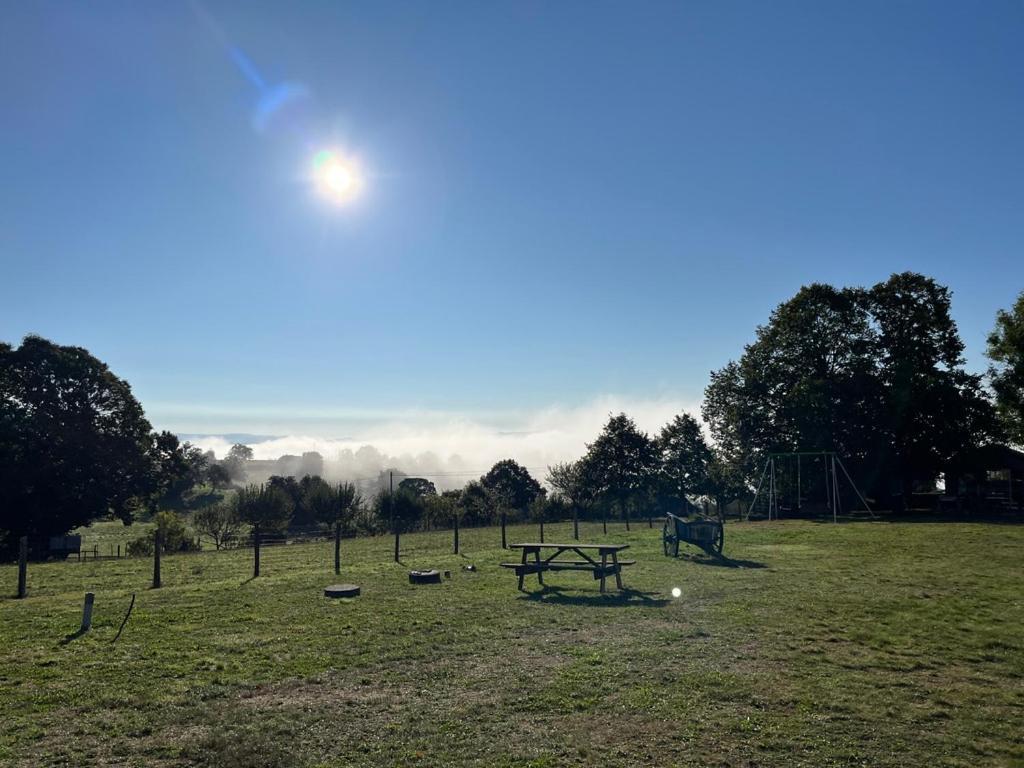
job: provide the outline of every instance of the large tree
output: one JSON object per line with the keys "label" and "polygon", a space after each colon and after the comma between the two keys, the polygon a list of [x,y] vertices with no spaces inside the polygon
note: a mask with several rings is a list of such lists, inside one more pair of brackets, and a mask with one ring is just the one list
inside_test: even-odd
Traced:
{"label": "large tree", "polygon": [[990,419],[978,378],[963,371],[962,344],[949,312],[949,291],[920,275],[903,272],[869,289],[837,289],[820,283],[805,287],[775,310],[740,358],[712,374],[702,410],[718,449],[722,477],[739,475],[748,486],[755,481],[767,452],[838,451],[866,486],[882,496],[901,489],[905,501],[916,480],[930,482],[956,453],[969,448],[990,433]]}
{"label": "large tree", "polygon": [[775,309],[766,325],[757,328],[755,341],[745,347],[741,358],[712,373],[701,411],[725,462],[751,481],[761,467],[763,453],[804,450],[836,450],[849,457],[863,457],[874,442],[873,429],[880,406],[879,385],[873,374],[875,368],[872,326],[865,292],[855,289],[837,289],[821,283],[802,288],[795,296]]}
{"label": "large tree", "polygon": [[997,314],[995,327],[988,337],[987,355],[993,361],[988,372],[989,380],[995,395],[996,407],[1007,437],[1018,445],[1024,446],[1024,292],[1021,292],[1010,311],[1000,310]]}
{"label": "large tree", "polygon": [[496,463],[480,480],[481,485],[492,495],[499,507],[505,510],[523,512],[543,491],[541,485],[532,477],[527,469],[512,459],[506,459]]}
{"label": "large tree", "polygon": [[648,494],[654,480],[657,466],[657,457],[655,444],[646,433],[639,430],[634,421],[623,413],[610,417],[597,439],[590,445],[583,459],[583,471],[597,496],[606,502],[617,505],[621,516],[629,529],[628,504]]}
{"label": "large tree", "polygon": [[656,440],[658,456],[658,468],[661,484],[670,498],[686,511],[688,497],[707,495],[711,493],[710,473],[713,455],[705,440],[699,423],[691,415],[684,413],[678,415],[662,429]]}
{"label": "large tree", "polygon": [[106,365],[82,348],[58,345],[37,336],[27,336],[18,349],[0,343],[0,530],[8,532],[6,548],[15,547],[18,536],[27,535],[36,540],[61,533],[112,513],[130,522],[132,501],[152,488],[151,427],[127,383],[113,374]]}
{"label": "large tree", "polygon": [[916,482],[930,483],[956,455],[973,448],[993,434],[994,421],[990,403],[984,397],[980,377],[963,370],[963,344],[951,315],[949,290],[928,277],[908,272],[894,275],[871,289],[869,297],[871,316],[877,328],[878,379],[882,393],[882,457],[890,458],[905,507]]}

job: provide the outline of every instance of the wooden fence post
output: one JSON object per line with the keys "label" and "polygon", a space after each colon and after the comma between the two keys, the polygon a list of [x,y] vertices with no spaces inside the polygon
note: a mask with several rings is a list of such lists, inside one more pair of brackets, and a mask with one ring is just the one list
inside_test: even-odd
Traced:
{"label": "wooden fence post", "polygon": [[507,549],[506,530],[507,514],[503,511],[502,511],[500,520],[501,524],[501,541],[503,549]]}
{"label": "wooden fence post", "polygon": [[86,592],[84,601],[81,627],[78,633],[83,634],[88,631],[91,627],[94,599],[94,593],[90,592]]}
{"label": "wooden fence post", "polygon": [[156,529],[154,540],[154,556],[153,573],[152,588],[161,588],[162,584],[161,577],[161,562],[162,534],[159,528]]}
{"label": "wooden fence post", "polygon": [[28,536],[22,536],[19,540],[18,580],[18,588],[17,595],[18,599],[24,599],[27,595],[27,569],[28,547]]}
{"label": "wooden fence post", "polygon": [[454,554],[459,554],[459,516],[456,514],[454,518]]}
{"label": "wooden fence post", "polygon": [[340,557],[341,535],[341,523],[337,522],[335,528],[335,537],[334,560],[335,573],[336,575],[340,574],[340,569],[341,561]]}
{"label": "wooden fence post", "polygon": [[260,576],[260,547],[261,539],[259,527],[258,526],[253,530],[254,540],[254,567],[253,578]]}

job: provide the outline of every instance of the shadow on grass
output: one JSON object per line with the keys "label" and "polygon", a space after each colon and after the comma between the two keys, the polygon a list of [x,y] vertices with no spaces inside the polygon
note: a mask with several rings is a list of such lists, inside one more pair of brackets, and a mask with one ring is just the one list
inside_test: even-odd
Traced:
{"label": "shadow on grass", "polygon": [[581,594],[576,590],[569,590],[559,587],[545,585],[540,590],[523,593],[517,599],[555,604],[591,607],[614,607],[627,606],[650,607],[663,607],[671,601],[667,598],[653,597],[656,593],[625,589],[620,592],[611,591],[604,594]]}
{"label": "shadow on grass", "polygon": [[679,559],[699,565],[718,567],[758,569],[767,568],[766,564],[757,561],[737,559],[733,559],[723,556],[695,555],[681,555]]}
{"label": "shadow on grass", "polygon": [[75,632],[65,636],[59,643],[60,646],[65,646],[87,633],[90,630],[81,628]]}

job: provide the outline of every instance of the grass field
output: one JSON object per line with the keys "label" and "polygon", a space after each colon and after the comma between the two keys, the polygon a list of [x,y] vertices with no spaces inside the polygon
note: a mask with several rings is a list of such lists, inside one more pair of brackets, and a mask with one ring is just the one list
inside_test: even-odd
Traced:
{"label": "grass field", "polygon": [[[518,594],[493,528],[463,531],[464,556],[451,556],[448,532],[404,536],[404,566],[390,562],[390,539],[345,541],[343,579],[363,586],[357,600],[326,601],[320,589],[334,581],[330,543],[265,549],[262,577],[250,581],[251,551],[165,557],[163,590],[147,590],[151,564],[141,559],[31,565],[28,600],[14,601],[16,569],[0,566],[0,765],[419,766],[845,766],[1024,765],[1024,525],[866,523],[839,525],[787,522],[727,525],[726,552],[740,567],[725,567],[695,556],[673,560],[661,555],[659,530],[584,527],[582,539],[628,542],[638,564],[626,571],[627,596],[603,597],[587,574],[551,574],[544,595]],[[409,586],[405,571],[413,566],[451,569],[453,578],[438,586]],[[85,590],[96,592],[94,630],[74,639]],[[111,643],[133,591],[139,593],[135,610],[119,642]],[[535,529],[511,529],[510,540],[534,540]],[[567,539],[569,526],[550,526],[547,539]]]}

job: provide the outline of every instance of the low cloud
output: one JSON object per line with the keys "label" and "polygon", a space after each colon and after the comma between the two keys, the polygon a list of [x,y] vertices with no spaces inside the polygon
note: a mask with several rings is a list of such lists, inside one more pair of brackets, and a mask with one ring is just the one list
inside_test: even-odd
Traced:
{"label": "low cloud", "polygon": [[[655,434],[678,413],[685,411],[699,416],[699,403],[672,399],[634,400],[606,395],[576,407],[552,406],[529,412],[497,415],[493,418],[452,416],[439,412],[414,413],[397,420],[371,420],[350,436],[335,438],[299,434],[274,437],[249,443],[256,459],[266,460],[313,451],[324,456],[324,474],[334,480],[369,478],[386,468],[397,468],[409,474],[433,476],[440,487],[455,487],[486,471],[496,461],[511,457],[529,468],[534,475],[542,478],[549,464],[580,458],[612,413],[626,412],[642,430]],[[205,450],[213,450],[220,459],[225,455],[233,442],[224,436],[202,436],[189,439]]]}

